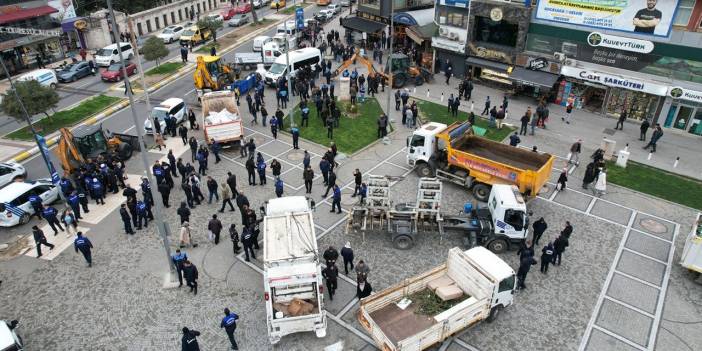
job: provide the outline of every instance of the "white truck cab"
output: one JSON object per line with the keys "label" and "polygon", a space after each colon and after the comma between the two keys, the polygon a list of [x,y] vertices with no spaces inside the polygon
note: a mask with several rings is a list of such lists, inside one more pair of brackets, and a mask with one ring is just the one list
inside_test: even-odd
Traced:
{"label": "white truck cab", "polygon": [[414,166],[419,161],[429,162],[430,157],[432,156],[435,149],[436,135],[442,132],[447,128],[446,124],[434,122],[430,122],[415,130],[408,140],[407,165]]}
{"label": "white truck cab", "polygon": [[268,333],[271,344],[276,344],[284,336],[292,333],[314,331],[319,338],[326,336],[327,321],[323,303],[323,284],[312,213],[304,196],[293,196],[271,199],[266,205],[266,214],[263,220],[264,246],[264,297],[266,309]]}
{"label": "white truck cab", "polygon": [[516,186],[503,184],[494,184],[491,190],[488,201],[487,208],[479,208],[472,211],[470,221],[465,227],[468,233],[469,246],[473,247],[479,243],[485,245],[491,252],[501,253],[509,249],[510,244],[517,244],[523,242],[529,235],[529,213],[527,212],[526,201]]}

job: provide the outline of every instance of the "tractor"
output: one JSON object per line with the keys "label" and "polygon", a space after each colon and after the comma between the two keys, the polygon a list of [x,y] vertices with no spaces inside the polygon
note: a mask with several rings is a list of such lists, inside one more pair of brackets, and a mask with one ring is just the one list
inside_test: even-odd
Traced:
{"label": "tractor", "polygon": [[104,132],[101,124],[80,126],[71,131],[65,127],[60,129],[60,138],[56,152],[64,170],[67,174],[78,168],[89,159],[93,160],[110,159],[125,161],[131,157],[134,150],[140,150],[140,146],[137,137],[132,135],[113,133],[108,130]]}
{"label": "tractor", "polygon": [[234,74],[235,69],[229,66],[231,65],[226,64],[221,56],[198,56],[197,59],[196,69],[193,75],[194,83],[198,95],[198,99],[207,91],[219,91],[227,88],[227,86],[233,83],[235,79]]}
{"label": "tractor", "polygon": [[418,67],[413,63],[412,63],[407,55],[399,53],[395,53],[391,55],[392,71],[388,73],[388,68],[386,65],[385,74],[392,74],[392,87],[397,89],[405,86],[409,80],[413,80],[416,86],[422,86],[425,82],[433,80],[433,74],[427,69],[422,67]]}

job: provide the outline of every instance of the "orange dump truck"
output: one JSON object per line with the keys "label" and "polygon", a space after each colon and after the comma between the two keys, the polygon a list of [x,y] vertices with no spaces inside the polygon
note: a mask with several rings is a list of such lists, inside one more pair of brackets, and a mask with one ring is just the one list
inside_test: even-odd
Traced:
{"label": "orange dump truck", "polygon": [[469,123],[455,123],[449,126],[431,121],[415,131],[412,136],[408,138],[407,163],[416,169],[417,174],[421,177],[436,177],[444,181],[449,181],[472,190],[473,195],[480,201],[488,201],[492,184],[505,184],[516,185],[521,193],[530,197],[536,196],[549,179],[552,170],[554,159],[552,155],[535,152],[507,145],[474,135]]}

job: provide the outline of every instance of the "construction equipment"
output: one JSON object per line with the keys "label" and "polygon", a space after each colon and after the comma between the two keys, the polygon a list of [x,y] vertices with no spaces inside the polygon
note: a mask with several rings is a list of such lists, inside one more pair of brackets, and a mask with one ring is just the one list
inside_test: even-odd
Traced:
{"label": "construction equipment", "polygon": [[392,78],[391,85],[395,89],[404,87],[409,80],[412,80],[416,86],[421,86],[426,82],[433,81],[433,75],[430,71],[423,67],[418,67],[411,61],[407,55],[400,53],[395,53],[391,55],[391,63],[393,69],[389,70],[387,65],[384,73],[387,77],[390,73]]}
{"label": "construction equipment", "polygon": [[357,47],[354,54],[347,60],[342,63],[333,73],[334,77],[340,74],[351,65],[357,62],[361,64],[366,66],[368,72],[368,76],[378,75],[382,78],[388,79],[387,75],[375,69],[372,61],[370,61],[362,55],[361,56],[360,51]]}
{"label": "construction equipment", "polygon": [[194,83],[199,100],[202,95],[207,91],[216,91],[224,89],[230,84],[234,83],[234,69],[224,62],[223,58],[220,56],[211,56],[198,56],[196,60],[196,68],[193,74]]}
{"label": "construction equipment", "polygon": [[134,150],[138,151],[141,149],[136,136],[125,134],[113,133],[108,130],[104,132],[100,123],[93,125],[85,125],[77,127],[72,131],[66,128],[60,128],[60,134],[61,134],[56,151],[58,157],[65,172],[69,173],[78,168],[89,159],[98,161],[102,159],[126,160],[130,158]]}
{"label": "construction equipment", "polygon": [[555,157],[549,154],[532,152],[473,135],[471,123],[465,122],[461,124],[457,122],[449,126],[431,121],[413,132],[412,136],[407,138],[407,164],[414,168],[420,177],[436,177],[471,189],[475,198],[480,201],[487,201],[491,186],[495,184],[515,184],[522,194],[535,197],[549,179]]}

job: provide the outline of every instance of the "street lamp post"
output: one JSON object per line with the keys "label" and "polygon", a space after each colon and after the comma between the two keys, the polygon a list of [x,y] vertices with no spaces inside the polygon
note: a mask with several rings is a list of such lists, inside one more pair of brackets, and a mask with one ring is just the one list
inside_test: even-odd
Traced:
{"label": "street lamp post", "polygon": [[[171,278],[175,272],[174,267],[171,260],[171,256],[169,240],[169,228],[163,217],[161,203],[154,200],[153,202],[156,221],[156,227],[162,239]],[[135,104],[134,98],[132,93],[131,86],[126,70],[126,66],[123,54],[120,46],[118,44],[117,48],[121,65],[122,73],[124,77],[125,87],[131,107],[131,113],[138,139],[140,145],[145,145],[142,131],[138,126],[139,122],[134,108]],[[146,156],[146,150],[140,152],[146,176],[152,186],[157,186],[154,176],[149,171],[149,162]],[[119,31],[112,4],[112,0],[107,0],[109,15],[112,22],[112,32],[115,37],[119,38]],[[151,199],[155,199],[152,188],[149,191]]]}
{"label": "street lamp post", "polygon": [[394,29],[393,31],[394,23],[394,18],[393,14],[394,10],[394,0],[391,0],[390,15],[390,20],[389,33],[390,43],[387,67],[389,88],[389,91],[387,95],[387,102],[386,111],[388,111],[389,119],[391,123],[394,122],[394,118],[389,117],[393,115],[390,113],[392,105],[392,101],[391,100],[393,96],[392,92],[393,84],[392,80],[393,76],[392,71],[392,56],[394,51],[393,48],[393,43]]}
{"label": "street lamp post", "polygon": [[[137,64],[138,71],[144,92],[145,100],[149,118],[151,119],[152,126],[152,130],[155,138],[156,128],[156,124],[161,122],[151,113],[152,109],[151,108],[150,97],[145,79],[144,72],[135,34],[133,28],[133,22],[131,17],[127,16],[127,23],[130,35],[130,41],[134,49],[134,53]],[[162,133],[162,137],[166,138]],[[135,128],[139,128],[136,125]]]}

